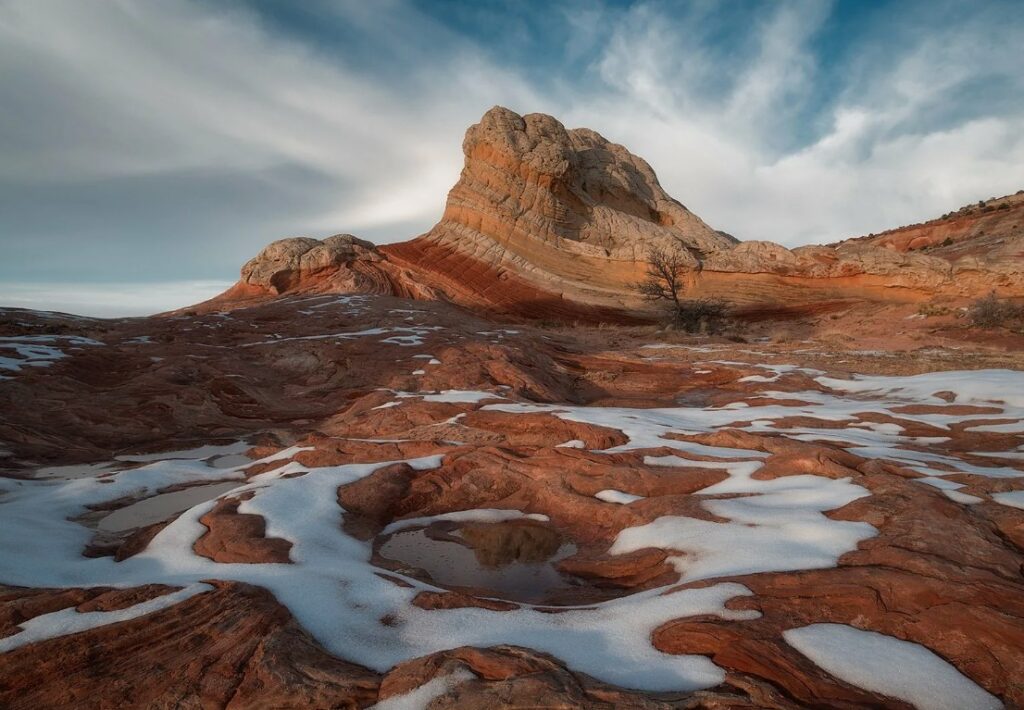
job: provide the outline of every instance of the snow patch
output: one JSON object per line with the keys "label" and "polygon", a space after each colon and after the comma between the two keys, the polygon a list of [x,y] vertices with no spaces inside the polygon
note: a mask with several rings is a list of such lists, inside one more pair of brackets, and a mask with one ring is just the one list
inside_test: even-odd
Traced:
{"label": "snow patch", "polygon": [[0,639],[0,653],[6,653],[25,645],[81,632],[111,624],[130,620],[168,608],[199,594],[214,589],[209,584],[196,583],[178,591],[160,596],[123,609],[111,611],[79,612],[72,607],[34,617],[20,624],[20,632]]}
{"label": "snow patch", "polygon": [[503,399],[505,398],[492,392],[469,391],[463,390],[446,390],[435,393],[421,395],[423,400],[431,402],[464,403],[471,403],[475,404],[487,399]]}
{"label": "snow patch", "polygon": [[1024,509],[1024,490],[1013,491],[991,494],[992,499],[1001,504],[1015,508]]}
{"label": "snow patch", "polygon": [[910,376],[857,376],[851,380],[822,377],[815,378],[817,382],[831,389],[859,393],[868,393],[910,399],[917,402],[946,403],[945,399],[935,396],[938,392],[951,392],[954,396],[953,401],[960,404],[978,404],[1003,403],[1018,407],[1024,407],[1024,371],[991,369],[969,371],[934,372]]}
{"label": "snow patch", "polygon": [[842,624],[822,623],[789,630],[782,633],[786,642],[819,666],[836,677],[858,687],[905,701],[922,710],[995,710],[1003,707],[1001,702],[961,673],[952,665],[924,646],[875,632],[862,630]]}
{"label": "snow patch", "polygon": [[846,479],[834,480],[812,475],[797,475],[759,482],[741,471],[718,484],[703,489],[697,494],[751,493],[743,497],[705,501],[702,506],[714,515],[731,521],[722,523],[679,516],[662,516],[645,525],[620,530],[610,550],[610,554],[623,554],[646,548],[658,548],[680,552],[668,559],[686,582],[725,576],[835,567],[841,555],[855,549],[859,542],[878,534],[869,523],[832,520],[822,513],[869,495],[868,491]]}
{"label": "snow patch", "polygon": [[393,696],[372,706],[367,710],[422,710],[428,707],[432,701],[448,692],[453,688],[465,681],[475,679],[476,675],[467,669],[460,668],[447,675],[436,677],[420,686],[404,694]]}
{"label": "snow patch", "polygon": [[614,489],[605,489],[595,494],[595,497],[605,502],[627,505],[633,502],[644,499],[644,497],[627,493]]}
{"label": "snow patch", "polygon": [[527,514],[519,510],[499,509],[472,509],[474,510],[456,511],[437,515],[412,518],[395,521],[385,527],[381,534],[388,534],[412,527],[421,527],[442,521],[454,522],[497,523],[515,520],[531,520],[543,522],[549,522],[548,516],[540,514]]}
{"label": "snow patch", "polygon": [[103,346],[102,342],[80,336],[48,335],[28,335],[24,336],[0,336],[0,352],[7,353],[0,356],[0,370],[18,372],[24,367],[48,367],[58,360],[67,357],[62,348],[76,349],[86,346]]}

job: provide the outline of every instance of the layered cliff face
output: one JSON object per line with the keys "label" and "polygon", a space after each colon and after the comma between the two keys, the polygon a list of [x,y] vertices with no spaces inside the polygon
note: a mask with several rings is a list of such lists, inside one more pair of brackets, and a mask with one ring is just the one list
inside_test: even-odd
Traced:
{"label": "layered cliff face", "polygon": [[[690,251],[695,267],[699,258],[734,245],[735,240],[712,229],[663,190],[650,166],[642,159],[588,129],[567,130],[555,118],[540,114],[521,115],[496,106],[468,130],[463,146],[466,163],[457,185],[450,191],[443,218],[430,232],[411,242],[383,247],[389,256],[428,272],[463,298],[480,298],[497,303],[505,302],[509,293],[534,287],[554,297],[592,305],[623,306],[630,300],[623,286],[636,278],[636,266],[652,246],[683,245]],[[512,281],[498,290],[494,281]]]}
{"label": "layered cliff face", "polygon": [[217,303],[248,297],[296,292],[349,291],[447,299],[478,310],[538,318],[557,317],[596,319],[643,317],[646,308],[630,286],[645,276],[647,254],[652,247],[681,247],[692,268],[688,286],[691,295],[725,297],[737,305],[755,308],[816,306],[841,301],[915,302],[936,296],[973,297],[993,289],[1005,295],[1024,295],[1024,196],[1020,195],[928,223],[834,245],[789,249],[770,242],[737,240],[712,228],[664,191],[649,164],[589,129],[569,129],[543,113],[523,116],[497,106],[467,131],[463,146],[466,161],[460,178],[449,194],[443,218],[427,233],[408,242],[377,247],[345,234],[322,241],[300,238],[275,242],[244,266],[240,282]]}

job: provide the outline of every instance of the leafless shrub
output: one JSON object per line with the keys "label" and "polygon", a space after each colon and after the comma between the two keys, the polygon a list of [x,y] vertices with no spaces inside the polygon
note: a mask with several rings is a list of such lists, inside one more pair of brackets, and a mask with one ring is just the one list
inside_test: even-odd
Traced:
{"label": "leafless shrub", "polygon": [[1024,325],[1024,305],[1013,303],[999,298],[993,292],[975,301],[971,306],[968,312],[969,317],[973,325],[983,328],[1010,327],[1019,327]]}
{"label": "leafless shrub", "polygon": [[714,335],[722,333],[728,320],[729,310],[728,306],[724,301],[717,299],[699,299],[682,301],[676,309],[675,317],[677,324],[689,333],[703,332]]}

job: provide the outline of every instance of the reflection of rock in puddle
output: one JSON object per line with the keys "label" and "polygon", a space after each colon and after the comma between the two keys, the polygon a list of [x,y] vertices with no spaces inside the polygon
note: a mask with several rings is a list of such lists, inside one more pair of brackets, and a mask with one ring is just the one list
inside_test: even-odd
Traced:
{"label": "reflection of rock in puddle", "polygon": [[386,540],[379,550],[380,556],[423,571],[439,586],[468,589],[484,595],[520,602],[541,603],[553,592],[568,589],[576,585],[556,570],[553,563],[576,553],[575,545],[563,542],[558,532],[546,526],[517,521],[504,523],[468,524],[457,527],[451,524],[436,524],[430,527],[398,532]]}
{"label": "reflection of rock in puddle", "polygon": [[88,464],[76,464],[60,466],[53,466],[36,469],[32,474],[32,478],[43,480],[68,480],[91,477],[97,477],[115,472],[112,461]]}
{"label": "reflection of rock in puddle", "polygon": [[713,395],[718,394],[719,390],[703,388],[697,388],[681,393],[675,399],[677,406],[695,408],[705,408],[711,406],[711,399]]}
{"label": "reflection of rock in puddle", "polygon": [[157,523],[206,501],[211,500],[241,485],[241,481],[232,481],[190,487],[182,490],[152,496],[111,512],[97,522],[97,529],[102,532],[117,533]]}

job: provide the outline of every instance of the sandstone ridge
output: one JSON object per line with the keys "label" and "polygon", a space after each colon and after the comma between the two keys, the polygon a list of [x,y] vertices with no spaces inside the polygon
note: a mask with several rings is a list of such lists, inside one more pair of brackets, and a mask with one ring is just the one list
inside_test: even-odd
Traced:
{"label": "sandstone ridge", "polygon": [[463,146],[465,161],[460,178],[450,192],[442,218],[429,232],[410,241],[378,247],[349,235],[337,235],[321,241],[303,237],[274,242],[243,267],[240,281],[213,304],[292,293],[355,292],[449,300],[477,310],[537,318],[559,316],[592,319],[643,317],[646,309],[629,286],[643,276],[650,247],[681,245],[691,263],[690,292],[697,296],[721,296],[749,309],[818,307],[845,301],[916,302],[936,297],[969,298],[994,290],[1010,297],[1024,294],[1024,196],[1015,195],[919,225],[828,246],[785,247],[766,241],[740,241],[711,227],[664,191],[648,162],[589,129],[567,129],[553,117],[542,114],[521,115],[496,106],[467,131]]}

